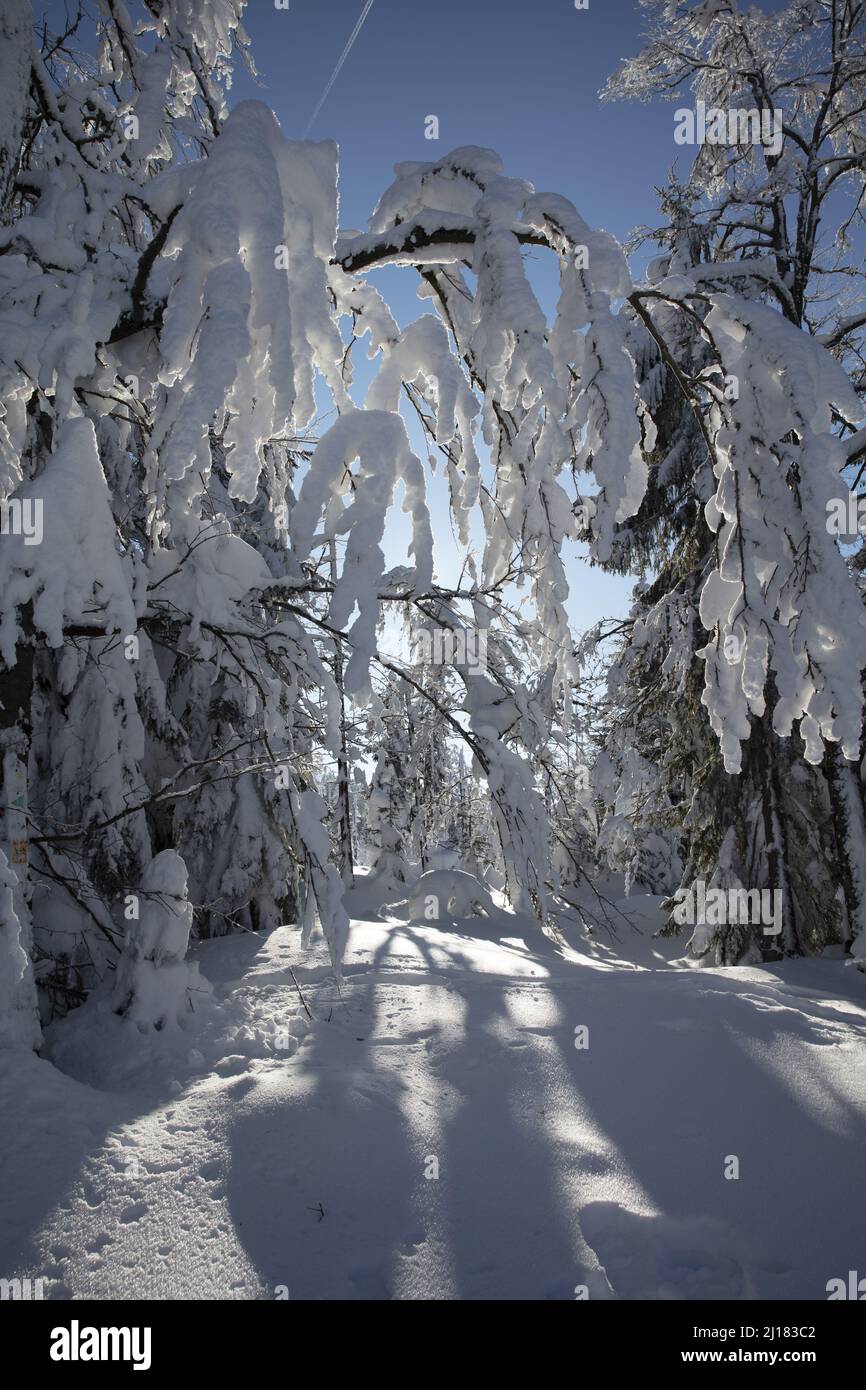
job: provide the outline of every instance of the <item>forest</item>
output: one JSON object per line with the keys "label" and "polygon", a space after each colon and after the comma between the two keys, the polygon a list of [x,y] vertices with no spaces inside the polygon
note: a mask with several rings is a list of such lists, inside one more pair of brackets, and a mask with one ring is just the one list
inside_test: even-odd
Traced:
{"label": "forest", "polygon": [[[0,21],[0,1051],[3,1297],[66,1298],[826,1299],[865,1258],[863,1204],[851,1185],[866,1133],[866,819],[863,679],[866,661],[866,4],[861,0],[639,0],[598,101],[640,122],[642,104],[669,101],[669,173],[653,194],[657,218],[623,240],[583,219],[573,178],[545,193],[488,147],[429,141],[429,160],[406,162],[395,134],[392,183],[370,189],[366,230],[340,224],[344,160],[335,139],[292,137],[264,98],[234,98],[235,74],[254,84],[256,0],[80,0],[60,7],[1,0]],[[627,606],[582,623],[580,585],[583,575],[629,582]],[[783,1212],[808,1171],[821,1174],[823,1204],[793,1233]],[[388,22],[367,4],[335,73],[361,29]],[[499,1176],[477,1170],[489,1143],[502,1158]],[[336,48],[350,15],[331,20]]]}

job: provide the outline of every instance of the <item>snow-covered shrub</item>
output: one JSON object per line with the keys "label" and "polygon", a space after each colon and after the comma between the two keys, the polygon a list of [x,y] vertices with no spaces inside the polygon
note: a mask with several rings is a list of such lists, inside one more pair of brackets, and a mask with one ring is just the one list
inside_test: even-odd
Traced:
{"label": "snow-covered shrub", "polygon": [[210,992],[210,984],[200,976],[198,963],[185,960],[194,911],[187,895],[187,871],[183,859],[174,850],[164,850],[149,863],[142,874],[138,900],[138,917],[132,921],[123,954],[118,964],[113,999],[114,1011],[136,1024],[141,1031],[177,1025],[195,1008],[197,1001]]}
{"label": "snow-covered shrub", "polygon": [[408,897],[388,905],[382,911],[382,915],[395,916],[423,924],[427,922],[461,922],[473,916],[491,916],[496,910],[488,889],[474,876],[460,870],[435,869],[425,872],[415,882]]}

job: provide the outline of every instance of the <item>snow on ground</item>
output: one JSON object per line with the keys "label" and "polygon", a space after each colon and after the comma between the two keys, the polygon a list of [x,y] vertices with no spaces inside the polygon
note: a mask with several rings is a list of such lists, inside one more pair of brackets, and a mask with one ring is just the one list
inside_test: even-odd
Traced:
{"label": "snow on ground", "polygon": [[[571,1299],[582,1285],[593,1299],[824,1298],[827,1280],[863,1266],[866,1233],[862,1192],[866,1135],[866,978],[827,958],[759,969],[693,970],[671,958],[683,945],[650,941],[658,910],[647,900],[623,904],[643,929],[562,951],[505,913],[454,924],[353,920],[343,982],[338,987],[321,942],[302,950],[296,928],[202,943],[195,953],[213,987],[185,1029],[144,1036],[95,1001],[48,1031],[49,1059],[0,1053],[4,1143],[0,1179],[0,1275],[43,1277],[52,1298],[335,1299]],[[740,1158],[740,1178],[726,1181],[723,1168],[729,1155]],[[588,1048],[575,1047],[579,1027],[588,1027]]]}

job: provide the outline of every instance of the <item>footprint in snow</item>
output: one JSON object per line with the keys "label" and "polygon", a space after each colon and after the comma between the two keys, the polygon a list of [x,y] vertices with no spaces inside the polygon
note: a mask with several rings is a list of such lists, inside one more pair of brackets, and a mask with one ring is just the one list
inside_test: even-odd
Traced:
{"label": "footprint in snow", "polygon": [[427,1236],[426,1230],[418,1229],[405,1236],[402,1247],[401,1253],[407,1257],[416,1255],[420,1247],[426,1242]]}
{"label": "footprint in snow", "polygon": [[122,1211],[119,1217],[119,1221],[123,1224],[131,1224],[139,1220],[146,1214],[148,1207],[145,1202],[141,1201],[130,1204]]}
{"label": "footprint in snow", "polygon": [[214,1070],[222,1076],[227,1076],[236,1075],[248,1069],[250,1061],[248,1057],[238,1054],[232,1054],[221,1059],[215,1063]]}
{"label": "footprint in snow", "polygon": [[680,1220],[660,1215],[634,1213],[615,1203],[591,1203],[580,1213],[580,1227],[584,1240],[594,1251],[616,1297],[631,1300],[683,1300],[696,1301],[749,1299],[752,1295],[751,1282],[736,1254],[729,1229],[721,1222],[704,1216]]}

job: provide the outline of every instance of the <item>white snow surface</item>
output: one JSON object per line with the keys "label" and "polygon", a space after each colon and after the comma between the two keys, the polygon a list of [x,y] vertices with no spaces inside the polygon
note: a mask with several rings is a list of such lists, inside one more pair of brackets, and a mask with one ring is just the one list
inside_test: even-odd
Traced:
{"label": "white snow surface", "polygon": [[[659,899],[620,902],[637,927],[605,940],[573,931],[575,947],[554,947],[529,921],[501,911],[457,924],[353,920],[339,987],[321,940],[303,947],[297,927],[202,942],[193,954],[215,989],[182,1028],[143,1036],[98,997],[48,1031],[46,1055],[0,1052],[3,1153],[0,1163],[0,1276],[44,1277],[53,1299],[571,1299],[582,1285],[593,1299],[824,1299],[827,1281],[863,1264],[864,1208],[856,1190],[866,1136],[866,977],[832,957],[759,968],[693,970],[675,956],[683,944],[653,942]],[[729,1154],[741,1160],[738,1181],[723,1177]],[[346,899],[350,915],[364,902],[364,884]],[[574,1046],[580,1026],[588,1027],[588,1049]]]}

